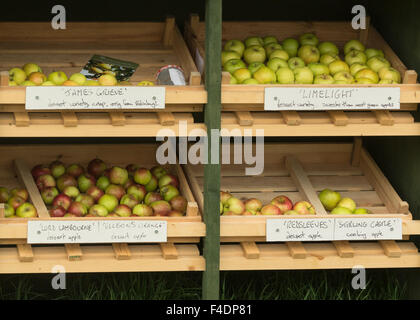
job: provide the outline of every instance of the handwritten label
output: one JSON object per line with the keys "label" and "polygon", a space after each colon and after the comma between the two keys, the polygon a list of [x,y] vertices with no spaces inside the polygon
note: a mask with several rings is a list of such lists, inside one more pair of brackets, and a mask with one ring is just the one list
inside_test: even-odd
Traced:
{"label": "handwritten label", "polygon": [[400,88],[391,87],[381,88],[368,88],[346,87],[322,88],[318,87],[310,88],[285,88],[278,87],[274,88],[265,88],[265,94],[264,109],[268,111],[278,111],[293,110],[298,111],[321,110],[396,110],[400,109]]}
{"label": "handwritten label", "polygon": [[360,219],[345,218],[341,219],[336,219],[335,228],[335,240],[402,240],[402,220],[398,218],[378,218]]}
{"label": "handwritten label", "polygon": [[291,242],[300,241],[330,241],[333,237],[334,227],[334,223],[333,219],[302,219],[297,218],[293,219],[267,219],[266,224],[266,237],[268,242],[285,241]]}
{"label": "handwritten label", "polygon": [[167,221],[154,221],[150,220],[146,221],[124,220],[92,220],[90,221],[28,221],[28,226],[27,231],[29,244],[43,244],[86,243],[131,243],[154,242],[167,242]]}
{"label": "handwritten label", "polygon": [[289,218],[287,219],[266,219],[266,240],[269,242],[304,241],[302,242],[319,241],[357,240],[402,240],[402,220],[399,218]]}
{"label": "handwritten label", "polygon": [[107,86],[49,86],[47,87],[37,86],[26,88],[26,110],[57,110],[98,109],[165,109],[165,87],[151,86],[135,86],[131,87],[115,86],[111,87]]}

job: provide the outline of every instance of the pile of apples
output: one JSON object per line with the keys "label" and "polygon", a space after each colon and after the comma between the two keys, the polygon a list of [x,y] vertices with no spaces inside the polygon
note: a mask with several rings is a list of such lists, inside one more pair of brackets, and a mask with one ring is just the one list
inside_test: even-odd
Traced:
{"label": "pile of apples", "polygon": [[320,42],[316,35],[307,33],[300,36],[299,40],[292,38],[287,38],[280,43],[274,36],[260,37],[249,37],[243,42],[239,40],[231,40],[226,43],[222,55],[222,61],[223,69],[231,74],[231,84],[360,84],[394,84],[401,83],[401,75],[399,71],[391,67],[390,62],[385,58],[382,50],[367,48],[358,40],[352,40],[346,43],[341,56],[338,47],[332,42]]}
{"label": "pile of apples", "polygon": [[363,214],[371,214],[370,210],[363,208],[358,208],[354,200],[348,197],[342,198],[340,193],[336,191],[329,189],[324,189],[319,193],[319,198],[325,209],[329,211],[332,215],[340,215]]}
{"label": "pile of apples", "polygon": [[316,214],[315,210],[311,203],[304,201],[300,201],[294,204],[292,202],[287,196],[281,195],[273,199],[269,204],[265,205],[258,199],[254,198],[243,201],[233,196],[229,193],[221,190],[220,195],[220,214],[223,215],[312,215]]}
{"label": "pile of apples", "polygon": [[0,203],[4,203],[4,212],[6,218],[14,218],[18,217],[25,218],[37,217],[37,211],[35,207],[31,203],[27,202],[29,197],[28,191],[23,188],[16,188],[9,190],[4,187],[0,187]]}
{"label": "pile of apples", "polygon": [[[88,79],[81,73],[74,73],[68,78],[64,72],[60,71],[55,71],[46,76],[38,65],[33,63],[27,63],[21,68],[16,67],[9,70],[9,86],[84,86],[100,86],[133,85],[127,81],[118,82],[115,76],[110,74],[105,74],[99,77],[98,80]],[[137,84],[140,86],[152,86],[155,84],[150,81],[142,81]]]}
{"label": "pile of apples", "polygon": [[86,169],[79,164],[72,164],[66,167],[61,161],[54,161],[49,166],[37,165],[31,171],[44,202],[48,206],[50,217],[110,217],[181,216],[185,215],[187,207],[187,200],[179,193],[179,181],[177,177],[167,172],[165,168],[156,166],[149,170],[138,165],[129,164],[125,169],[117,166],[109,167],[101,159],[92,159]]}

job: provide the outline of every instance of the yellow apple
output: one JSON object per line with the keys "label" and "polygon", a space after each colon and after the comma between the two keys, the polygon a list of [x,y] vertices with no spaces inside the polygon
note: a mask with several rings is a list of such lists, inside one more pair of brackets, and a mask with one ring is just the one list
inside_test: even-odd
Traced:
{"label": "yellow apple", "polygon": [[78,85],[83,86],[85,83],[86,82],[86,78],[83,74],[79,73],[75,73],[70,76],[69,80],[76,82]]}
{"label": "yellow apple", "polygon": [[11,68],[13,69],[9,70],[9,80],[16,82],[16,84],[20,85],[21,83],[25,81],[27,76],[24,70],[23,70],[19,68]]}
{"label": "yellow apple", "polygon": [[28,77],[31,73],[36,72],[42,72],[42,69],[36,64],[32,63],[28,63],[24,65],[22,69],[26,74]]}
{"label": "yellow apple", "polygon": [[117,80],[114,76],[109,74],[106,74],[99,77],[98,81],[101,86],[115,86],[117,84]]}

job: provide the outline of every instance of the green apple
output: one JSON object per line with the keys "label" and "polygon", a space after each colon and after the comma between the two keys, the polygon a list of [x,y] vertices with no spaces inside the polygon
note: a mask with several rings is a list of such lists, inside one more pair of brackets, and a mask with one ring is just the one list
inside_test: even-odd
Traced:
{"label": "green apple", "polygon": [[310,33],[305,33],[299,37],[299,41],[302,46],[308,45],[313,46],[317,46],[319,42],[319,39],[314,34]]}
{"label": "green apple", "polygon": [[328,65],[330,72],[333,76],[338,73],[341,72],[345,71],[346,72],[350,72],[350,69],[346,62],[339,60],[337,60],[332,62]]}
{"label": "green apple", "polygon": [[379,70],[379,78],[382,80],[391,80],[395,82],[396,83],[401,83],[401,75],[399,71],[391,67],[385,67]]}
{"label": "green apple", "polygon": [[69,80],[76,82],[78,85],[83,86],[86,82],[87,79],[86,78],[83,74],[79,73],[75,73],[70,76]]}
{"label": "green apple", "polygon": [[222,65],[223,65],[228,61],[234,59],[241,59],[241,55],[238,52],[234,51],[224,51],[221,53],[221,57]]}
{"label": "green apple", "polygon": [[338,85],[346,85],[349,83],[347,81],[339,80],[333,82],[335,83],[333,84]]}
{"label": "green apple", "polygon": [[118,203],[118,199],[115,196],[107,194],[105,194],[98,200],[98,204],[102,205],[109,211],[107,212],[111,212],[117,207]]}
{"label": "green apple", "polygon": [[55,85],[52,81],[48,81],[48,80],[44,82],[40,85],[43,86],[55,86]]}
{"label": "green apple", "polygon": [[261,37],[253,36],[245,39],[245,44],[246,48],[253,46],[264,46],[264,42],[262,38]]}
{"label": "green apple", "polygon": [[275,58],[279,58],[284,60],[287,61],[289,60],[289,56],[287,52],[284,50],[276,50],[272,51],[269,57],[271,59]]}
{"label": "green apple", "polygon": [[244,83],[242,82],[248,79],[252,78],[252,75],[250,71],[246,68],[242,68],[237,70],[233,73],[233,75],[237,80],[239,84]]}
{"label": "green apple", "polygon": [[366,78],[359,78],[355,80],[355,83],[360,84],[375,84],[375,82],[370,79]]}
{"label": "green apple", "polygon": [[22,81],[21,86],[36,86],[36,84],[31,81],[27,80],[23,82]]}
{"label": "green apple", "polygon": [[389,61],[384,58],[378,56],[374,56],[376,57],[370,58],[367,62],[367,66],[373,70],[373,71],[378,72],[383,68],[386,67],[391,67],[391,65]]}
{"label": "green apple", "polygon": [[331,75],[327,74],[320,74],[322,75],[317,75],[314,80],[314,84],[334,84],[335,82],[334,78]]}
{"label": "green apple", "polygon": [[321,55],[329,54],[333,55],[337,55],[339,54],[339,50],[335,44],[331,42],[323,42],[318,45],[318,49]]}
{"label": "green apple", "polygon": [[8,86],[18,86],[18,84],[14,81],[10,81],[9,79],[8,84]]}
{"label": "green apple", "polygon": [[341,207],[349,209],[352,213],[356,208],[356,204],[354,200],[350,198],[346,197],[347,198],[342,198],[338,204],[337,203],[337,207]]}
{"label": "green apple", "polygon": [[6,218],[14,216],[15,212],[15,209],[10,205],[6,203],[4,206],[4,213]]}
{"label": "green apple", "polygon": [[28,77],[31,73],[35,72],[39,72],[42,73],[42,69],[36,64],[32,63],[28,63],[24,65],[22,69],[26,74]]}
{"label": "green apple", "polygon": [[263,38],[263,40],[264,46],[265,46],[272,43],[278,43],[278,41],[276,37],[274,36],[267,36]]}
{"label": "green apple", "polygon": [[264,65],[263,63],[259,62],[256,62],[252,63],[248,65],[248,69],[249,69],[252,75],[262,66]]}
{"label": "green apple", "polygon": [[335,208],[331,211],[332,216],[333,215],[349,215],[353,214],[353,211],[347,208],[343,207],[337,207]]}
{"label": "green apple", "polygon": [[350,66],[350,73],[354,76],[360,71],[364,69],[368,69],[368,67],[366,65],[358,63],[355,63]]}
{"label": "green apple", "polygon": [[354,78],[349,72],[345,71],[343,71],[336,73],[334,76],[334,80],[337,81],[345,81],[349,84],[355,83],[354,82]]}
{"label": "green apple", "polygon": [[267,63],[267,67],[274,71],[275,72],[280,68],[288,67],[288,65],[287,61],[280,58],[271,58]]}
{"label": "green apple", "polygon": [[316,78],[316,76],[326,74],[327,76],[330,72],[329,67],[325,65],[320,63],[311,63],[307,65],[310,68],[314,75]]}
{"label": "green apple", "polygon": [[295,76],[294,71],[287,67],[280,67],[276,72],[277,82],[280,84],[294,84],[295,80]]}
{"label": "green apple", "polygon": [[294,210],[290,210],[288,211],[287,211],[283,214],[286,215],[300,215],[300,213]]}
{"label": "green apple", "polygon": [[96,216],[104,217],[108,215],[108,210],[105,206],[98,204],[94,204],[89,210],[89,214]]}
{"label": "green apple", "polygon": [[341,196],[339,192],[334,191],[330,189],[323,189],[319,194],[319,198],[325,209],[330,211],[334,209],[340,201],[341,200]]}
{"label": "green apple", "polygon": [[237,70],[242,68],[246,68],[246,65],[242,60],[238,59],[233,59],[226,62],[223,66],[224,71],[227,71],[232,74]]}
{"label": "green apple", "polygon": [[264,48],[266,52],[266,55],[269,59],[271,54],[271,53],[276,50],[283,50],[283,48],[280,44],[276,43],[271,43],[265,46],[264,47]]}
{"label": "green apple", "polygon": [[365,55],[367,56],[367,60],[368,59],[375,57],[375,56],[384,57],[384,54],[382,50],[380,50],[372,48],[369,48],[365,50]]}
{"label": "green apple", "polygon": [[295,83],[298,84],[312,84],[314,79],[314,76],[311,70],[307,67],[299,67],[294,70],[295,78]]}
{"label": "green apple", "polygon": [[381,85],[386,84],[398,84],[398,83],[392,80],[381,80],[377,83],[379,84],[383,84]]}
{"label": "green apple", "polygon": [[99,84],[97,80],[89,79],[85,82],[85,86],[99,86]]}
{"label": "green apple", "polygon": [[379,81],[379,77],[377,73],[372,70],[368,68],[365,68],[356,73],[355,78],[358,79],[365,78],[363,79],[368,79],[372,80],[373,83],[378,83]]}
{"label": "green apple", "polygon": [[365,54],[363,52],[355,50],[351,50],[345,57],[345,62],[350,66],[355,63],[364,64],[366,64],[367,60],[367,58]]}
{"label": "green apple", "polygon": [[266,59],[266,54],[265,49],[261,46],[251,46],[246,48],[243,55],[243,56],[246,63],[250,64],[254,62],[259,62],[264,63]]}
{"label": "green apple", "polygon": [[367,209],[363,208],[358,208],[354,210],[353,214],[371,214],[371,211]]}
{"label": "green apple", "polygon": [[29,218],[36,217],[37,215],[37,211],[35,207],[30,203],[28,203],[26,202],[18,207],[16,210],[16,216],[24,218]]}
{"label": "green apple", "polygon": [[273,70],[265,66],[262,66],[254,73],[253,78],[255,79],[261,84],[272,84],[276,82],[276,75]]}
{"label": "green apple", "polygon": [[294,58],[290,58],[288,62],[289,68],[293,70],[300,67],[305,67],[305,63],[301,58],[297,57],[292,57]]}
{"label": "green apple", "polygon": [[353,50],[356,50],[364,52],[365,50],[365,46],[358,40],[351,40],[347,42],[344,47],[344,54],[346,55]]}
{"label": "green apple", "polygon": [[245,46],[243,42],[239,40],[234,39],[227,42],[226,43],[224,47],[224,51],[232,51],[237,52],[241,58],[245,49]]}
{"label": "green apple", "polygon": [[296,39],[292,38],[288,38],[283,40],[282,45],[283,49],[288,53],[290,57],[296,57],[297,55],[298,50],[299,46],[299,42]]}
{"label": "green apple", "polygon": [[237,79],[231,75],[230,79],[229,84],[238,84],[239,83]]}
{"label": "green apple", "polygon": [[319,62],[323,64],[328,66],[331,63],[335,61],[340,60],[340,57],[338,55],[330,54],[325,54],[320,57],[320,61]]}
{"label": "green apple", "polygon": [[17,82],[15,83],[19,85],[22,83],[26,80],[27,75],[26,75],[25,71],[19,68],[13,68],[9,70],[9,80],[12,81]]}
{"label": "green apple", "polygon": [[52,82],[56,85],[61,85],[66,81],[68,80],[67,76],[64,72],[60,71],[56,71],[49,74],[47,80]]}
{"label": "green apple", "polygon": [[306,64],[307,64],[320,61],[320,53],[318,49],[314,46],[310,45],[303,45],[303,46],[299,48],[298,55],[305,63]]}
{"label": "green apple", "polygon": [[249,85],[253,85],[260,84],[256,79],[252,78],[250,79],[246,79],[245,82],[244,80],[242,84]]}

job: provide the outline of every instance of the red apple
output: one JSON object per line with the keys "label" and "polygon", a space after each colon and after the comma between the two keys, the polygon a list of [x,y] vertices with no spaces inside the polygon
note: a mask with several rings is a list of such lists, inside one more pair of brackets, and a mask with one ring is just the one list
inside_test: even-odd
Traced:
{"label": "red apple", "polygon": [[124,204],[121,204],[117,206],[113,212],[114,213],[121,217],[127,217],[131,216],[132,212],[132,209],[128,206]]}
{"label": "red apple", "polygon": [[63,175],[66,171],[66,169],[63,163],[59,161],[55,161],[51,163],[50,166],[51,173],[54,178],[58,178]]}
{"label": "red apple", "polygon": [[139,204],[135,206],[132,211],[133,215],[138,216],[152,216],[153,214],[153,209],[149,206],[145,204]]}
{"label": "red apple", "polygon": [[145,186],[136,184],[131,186],[127,189],[127,194],[133,194],[137,197],[140,202],[144,199],[147,193]]}
{"label": "red apple", "polygon": [[0,187],[0,203],[6,203],[10,197],[10,195],[8,189],[4,187]]}
{"label": "red apple", "polygon": [[49,210],[49,213],[51,217],[64,217],[66,213],[66,209],[60,206],[55,206]]}
{"label": "red apple", "polygon": [[282,195],[275,198],[270,203],[276,206],[281,210],[281,214],[283,214],[288,211],[293,209],[293,204],[291,200],[287,197],[283,195]]}
{"label": "red apple", "polygon": [[316,214],[314,207],[309,202],[305,201],[299,201],[301,202],[297,202],[292,209],[302,215],[312,215]]}
{"label": "red apple", "polygon": [[261,214],[264,215],[281,215],[281,211],[277,206],[270,204],[265,206],[261,209]]}
{"label": "red apple", "polygon": [[153,210],[155,216],[168,216],[168,215],[172,210],[170,205],[167,201],[161,200],[160,201],[156,201],[150,204],[150,206]]}
{"label": "red apple", "polygon": [[89,195],[85,194],[80,194],[75,200],[75,202],[79,202],[84,204],[87,208],[88,209],[90,209],[95,203],[95,202],[94,198]]}
{"label": "red apple", "polygon": [[55,198],[59,193],[59,191],[54,187],[49,187],[51,188],[46,188],[41,192],[41,196],[45,204],[49,205],[52,204]]}
{"label": "red apple", "polygon": [[134,164],[130,164],[126,166],[126,169],[129,175],[129,177],[133,177],[135,172],[139,167],[139,166]]}
{"label": "red apple", "polygon": [[232,197],[228,199],[225,206],[224,207],[224,211],[228,212],[229,211],[233,212],[236,215],[240,215],[245,211],[245,207],[244,203],[240,199],[233,197]]}
{"label": "red apple", "polygon": [[49,167],[44,165],[36,165],[31,171],[31,173],[34,179],[36,180],[39,176],[49,174],[51,174],[51,171]]}
{"label": "red apple", "polygon": [[72,214],[79,217],[84,216],[88,213],[88,209],[83,203],[79,202],[73,202],[70,206],[67,211]]}
{"label": "red apple", "polygon": [[62,193],[62,194],[57,195],[54,199],[52,203],[53,206],[60,206],[67,210],[70,206],[72,202],[71,198],[68,196]]}
{"label": "red apple", "polygon": [[180,217],[184,216],[184,214],[178,211],[174,210],[173,210],[167,215],[170,217]]}
{"label": "red apple", "polygon": [[134,180],[137,184],[146,185],[149,183],[152,178],[152,174],[151,173],[148,169],[144,168],[138,168],[134,173]]}
{"label": "red apple", "polygon": [[18,196],[25,200],[25,203],[28,200],[29,196],[29,194],[27,190],[22,188],[15,188],[11,190],[10,193],[11,196]]}
{"label": "red apple", "polygon": [[250,199],[248,199],[245,203],[245,207],[246,211],[252,214],[252,215],[256,215],[257,213],[257,212],[261,211],[261,210],[263,206],[262,202],[258,199],[254,198]]}
{"label": "red apple", "polygon": [[96,178],[99,178],[104,172],[107,168],[106,164],[100,159],[96,158],[96,159],[91,160],[88,165],[87,170],[89,174]]}
{"label": "red apple", "polygon": [[83,175],[84,171],[83,167],[78,164],[72,164],[67,168],[66,173],[76,178],[78,178],[82,173]]}
{"label": "red apple", "polygon": [[121,199],[126,193],[123,187],[120,185],[111,184],[106,188],[105,193],[111,195],[115,196],[118,200],[119,202]]}
{"label": "red apple", "polygon": [[15,210],[23,204],[25,203],[25,200],[18,196],[14,196],[10,197],[7,203]]}
{"label": "red apple", "polygon": [[127,170],[116,166],[115,166],[113,167],[112,167],[109,174],[110,178],[110,182],[113,184],[119,185],[123,185],[127,182],[128,178],[128,174]]}
{"label": "red apple", "polygon": [[126,194],[121,198],[120,203],[121,204],[128,206],[131,209],[139,203],[137,196],[136,196],[132,194]]}
{"label": "red apple", "polygon": [[96,186],[91,186],[86,192],[86,194],[92,197],[95,201],[96,203],[104,194],[104,192]]}
{"label": "red apple", "polygon": [[185,197],[179,195],[177,196],[176,196],[170,200],[170,204],[173,210],[177,211],[182,213],[182,214],[186,212],[187,207],[188,203]]}
{"label": "red apple", "polygon": [[[250,211],[247,210],[241,215],[248,216],[256,215],[256,213],[255,214]],[[258,211],[254,211],[256,212]]]}
{"label": "red apple", "polygon": [[77,180],[72,176],[68,174],[65,174],[63,175],[57,179],[57,186],[60,192],[63,192],[66,187],[68,186],[72,186],[77,187]]}
{"label": "red apple", "polygon": [[158,193],[154,192],[151,192],[147,193],[144,199],[144,203],[147,205],[149,205],[154,202],[158,201],[163,200],[162,196]]}
{"label": "red apple", "polygon": [[130,177],[123,186],[124,189],[126,190],[130,187],[134,185],[135,185],[134,179],[133,181]]}
{"label": "red apple", "polygon": [[43,175],[38,177],[36,180],[36,184],[39,190],[42,190],[49,187],[54,187],[56,186],[56,182],[53,176],[48,174],[47,175]]}
{"label": "red apple", "polygon": [[160,178],[158,183],[159,187],[160,188],[161,188],[167,185],[172,185],[177,188],[179,188],[179,182],[177,177],[168,173]]}

